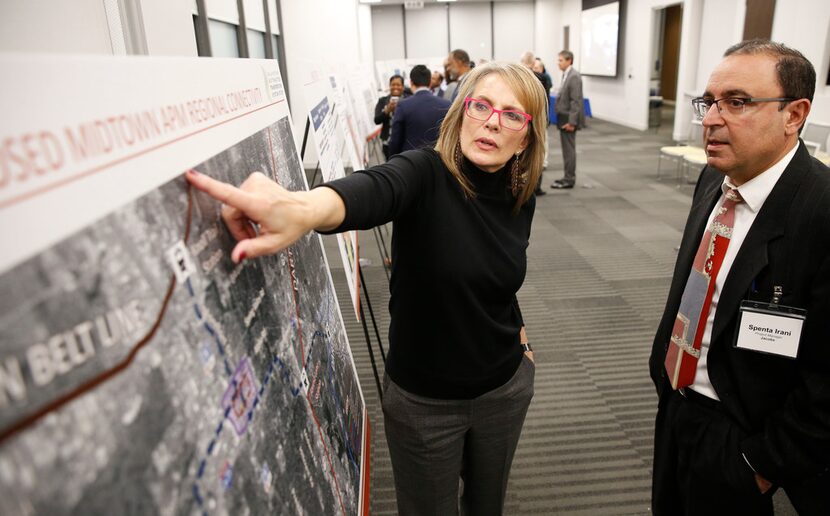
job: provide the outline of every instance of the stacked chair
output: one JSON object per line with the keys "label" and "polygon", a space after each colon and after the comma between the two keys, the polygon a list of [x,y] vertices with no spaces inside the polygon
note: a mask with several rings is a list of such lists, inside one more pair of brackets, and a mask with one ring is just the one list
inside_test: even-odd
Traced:
{"label": "stacked chair", "polygon": [[703,146],[703,128],[701,122],[697,120],[692,120],[690,127],[689,138],[684,142],[680,142],[676,145],[661,147],[659,153],[657,179],[661,179],[662,166],[663,160],[667,160],[673,163],[675,167],[675,173],[678,180],[686,177],[689,167],[698,165],[701,167],[706,164],[706,156]]}
{"label": "stacked chair", "polygon": [[830,142],[830,124],[819,122],[815,122],[807,121],[800,135],[811,154],[826,165],[830,166],[830,153],[828,153],[828,142]]}

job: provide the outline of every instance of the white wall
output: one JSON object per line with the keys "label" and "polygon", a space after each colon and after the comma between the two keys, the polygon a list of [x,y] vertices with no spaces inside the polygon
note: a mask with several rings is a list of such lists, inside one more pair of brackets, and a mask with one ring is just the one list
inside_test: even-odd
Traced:
{"label": "white wall", "polygon": [[[708,76],[726,48],[741,39],[746,0],[628,0],[622,36],[620,73],[617,78],[585,77],[585,88],[594,116],[635,128],[646,129],[648,85],[654,51],[651,44],[654,10],[680,2],[683,6],[679,92],[698,93],[704,89]],[[282,0],[285,48],[292,105],[299,126],[305,123],[301,91],[308,64],[346,68],[369,61],[402,58],[404,54],[402,10],[400,6],[370,7],[357,4],[357,0]],[[555,83],[560,80],[554,62],[562,44],[562,27],[571,26],[571,45],[577,69],[580,62],[579,26],[582,0],[536,0],[532,2],[511,2],[495,4],[497,28],[495,42],[490,39],[490,2],[454,3],[449,5],[449,48],[465,48],[474,60],[495,57],[515,60],[521,52],[529,49],[546,60]],[[114,0],[0,0],[0,50],[7,51],[112,54],[118,52],[118,30],[112,30]],[[826,0],[784,0],[777,2],[772,37],[802,51],[817,68],[818,81],[811,119],[830,122],[830,87],[826,85],[830,48],[830,2]],[[193,1],[136,0],[149,55],[197,55],[192,17]],[[438,31],[424,33],[429,48],[418,48],[429,55],[444,55],[446,23],[438,23],[434,5],[419,14],[409,10],[407,17],[422,32],[427,26]],[[682,99],[678,105],[674,137],[681,137],[686,130],[690,109]],[[236,0],[208,0],[208,8],[218,14]],[[409,38],[412,45],[420,45],[415,31]],[[259,1],[246,0],[251,7]],[[503,32],[514,35],[504,40]]]}
{"label": "white wall", "polygon": [[[728,47],[742,39],[746,9],[745,0],[628,0],[620,48],[622,55],[618,78],[584,77],[585,93],[590,99],[594,116],[639,129],[647,129],[648,84],[653,58],[652,36],[655,10],[679,3],[683,5],[683,14],[678,92],[698,95],[705,87],[710,73]],[[790,0],[777,2],[772,37],[803,52],[816,67],[818,79],[811,117],[815,120],[830,121],[830,86],[825,85],[830,54],[830,4],[827,0]],[[549,49],[539,50],[543,42],[553,41],[557,47],[562,42],[562,26],[571,25],[571,49],[575,55],[575,67],[579,69],[580,55],[579,32],[582,0],[536,0],[536,52],[544,56]],[[674,136],[679,139],[686,135],[691,114],[687,95],[679,100],[675,119]],[[558,82],[558,74],[552,74],[554,82]]]}
{"label": "white wall", "polygon": [[825,0],[800,0],[796,2],[777,1],[771,39],[783,42],[802,52],[814,65],[817,75],[817,84],[811,113],[807,119],[830,123],[830,88],[827,84],[828,66],[830,62],[830,3]]}
{"label": "white wall", "polygon": [[113,50],[104,2],[100,0],[0,0],[0,51],[99,54],[112,54]]}
{"label": "white wall", "polygon": [[[532,0],[498,2],[491,6],[491,2],[461,2],[446,4],[426,4],[423,9],[402,10],[400,5],[372,6],[372,25],[374,56],[376,61],[394,60],[403,58],[416,59],[446,55],[448,51],[459,48],[467,51],[473,61],[497,59],[496,60],[516,61],[523,52],[534,49],[536,45],[536,27],[541,23],[536,16],[536,3]],[[549,8],[544,14],[551,20],[553,6],[562,0],[546,0]],[[406,43],[405,56],[402,49],[404,39]]]}
{"label": "white wall", "polygon": [[562,50],[562,44],[563,38],[560,24],[562,0],[537,0],[535,4],[534,24],[534,43],[533,50],[537,57],[542,58],[551,77],[556,77],[558,52]]}
{"label": "white wall", "polygon": [[[584,94],[590,99],[593,116],[645,131],[648,125],[648,101],[651,70],[654,58],[651,39],[657,10],[679,2],[684,6],[683,15],[678,88],[680,92],[696,89],[698,61],[702,55],[709,55],[705,50],[698,51],[700,40],[700,11],[704,0],[629,0],[621,16],[622,20],[618,76],[614,78],[598,77],[584,77]],[[560,17],[550,30],[550,36],[556,41],[562,41],[562,26],[570,25],[570,45],[575,57],[574,66],[579,70],[580,62],[580,46],[581,0],[562,0]],[[678,119],[690,115],[690,108],[678,107]],[[705,0],[720,3],[740,0]],[[558,74],[553,74],[555,85],[559,79]],[[730,34],[735,21],[730,20]]]}
{"label": "white wall", "polygon": [[489,3],[455,3],[450,5],[449,14],[450,50],[461,49],[467,51],[473,61],[477,62],[482,59],[492,60],[493,44],[491,34],[491,11]]}
{"label": "white wall", "polygon": [[405,58],[403,10],[400,5],[392,5],[388,6],[374,6],[371,10],[371,17],[374,61],[382,61],[394,59],[401,59]]}
{"label": "white wall", "polygon": [[426,4],[423,9],[411,10],[406,11],[406,41],[407,55],[414,58],[430,56],[442,56],[448,53],[448,47],[447,8],[446,4]]}
{"label": "white wall", "polygon": [[702,10],[702,27],[705,27],[706,35],[700,42],[700,52],[698,57],[696,86],[693,91],[698,95],[704,91],[710,74],[721,59],[725,50],[742,39],[743,31],[743,22],[745,15],[745,2],[741,0],[721,0],[720,2],[712,1],[704,2]]}
{"label": "white wall", "polygon": [[534,1],[526,2],[513,2],[495,3],[493,13],[493,45],[494,59],[501,61],[517,61],[524,52],[534,50],[535,40]]}
{"label": "white wall", "polygon": [[361,60],[365,63],[373,63],[375,60],[374,56],[373,41],[372,15],[371,6],[366,4],[360,4],[358,7],[358,33],[360,44],[360,52]]}
{"label": "white wall", "polygon": [[141,0],[139,3],[141,12],[143,29],[146,38],[147,54],[158,56],[198,56],[193,19],[193,8],[189,2],[172,2],[168,0]]}

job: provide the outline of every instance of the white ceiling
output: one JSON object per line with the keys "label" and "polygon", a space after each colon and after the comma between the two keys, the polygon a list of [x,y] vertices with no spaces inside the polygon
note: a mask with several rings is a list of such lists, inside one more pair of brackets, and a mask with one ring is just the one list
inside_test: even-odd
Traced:
{"label": "white ceiling", "polygon": [[[372,5],[381,5],[404,4],[407,0],[382,0],[379,2],[368,2],[364,0],[359,0],[360,3],[364,3]],[[513,2],[532,1],[530,0],[456,0],[450,3],[473,2],[488,2],[492,1],[498,3],[509,2]],[[424,4],[443,3],[448,3],[446,2],[441,2],[437,0],[423,0]]]}

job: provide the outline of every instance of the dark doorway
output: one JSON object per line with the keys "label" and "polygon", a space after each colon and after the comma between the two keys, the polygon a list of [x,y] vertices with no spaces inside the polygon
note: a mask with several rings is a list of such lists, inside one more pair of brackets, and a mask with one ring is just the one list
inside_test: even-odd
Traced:
{"label": "dark doorway", "polygon": [[660,77],[661,85],[661,94],[665,100],[673,101],[677,101],[677,81],[679,66],[680,46],[680,42],[682,19],[682,8],[679,4],[664,9],[665,19],[663,33],[662,66]]}
{"label": "dark doorway", "polygon": [[682,5],[678,4],[654,11],[652,31],[652,62],[649,86],[649,112],[648,123],[649,127],[659,127],[663,125],[673,126],[674,120],[675,104],[683,94],[678,92],[678,79],[683,10]]}
{"label": "dark doorway", "polygon": [[757,38],[769,39],[771,35],[776,0],[746,0],[746,9],[743,39],[746,40]]}

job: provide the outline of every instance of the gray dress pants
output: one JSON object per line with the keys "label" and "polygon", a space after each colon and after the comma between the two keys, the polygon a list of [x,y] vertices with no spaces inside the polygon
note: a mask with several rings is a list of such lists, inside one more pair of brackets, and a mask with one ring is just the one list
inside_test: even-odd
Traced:
{"label": "gray dress pants", "polygon": [[[460,513],[470,515],[498,515],[502,513],[510,469],[523,424],[533,393],[535,364],[525,355],[513,377],[504,385],[471,400],[443,400],[414,395],[397,386],[387,375],[384,379],[383,406],[385,429],[393,470],[399,515],[456,515]],[[463,492],[459,500],[459,480],[463,480]]]}
{"label": "gray dress pants", "polygon": [[560,138],[564,163],[564,177],[562,181],[567,184],[575,185],[576,177],[576,150],[575,145],[576,135],[576,131],[570,132],[560,129]]}

